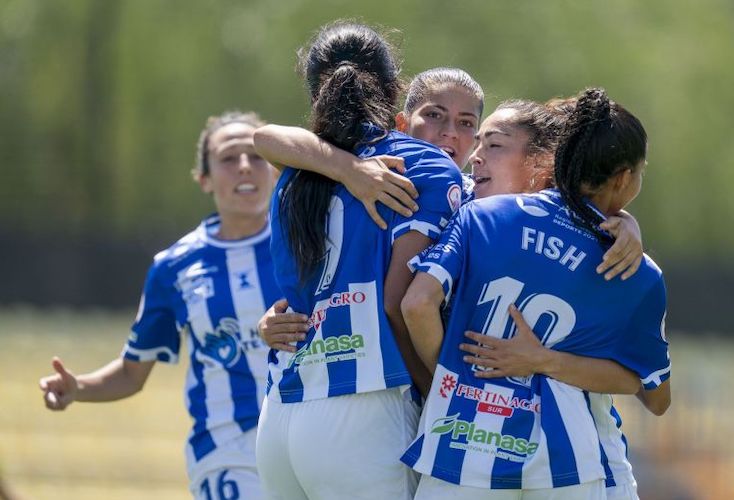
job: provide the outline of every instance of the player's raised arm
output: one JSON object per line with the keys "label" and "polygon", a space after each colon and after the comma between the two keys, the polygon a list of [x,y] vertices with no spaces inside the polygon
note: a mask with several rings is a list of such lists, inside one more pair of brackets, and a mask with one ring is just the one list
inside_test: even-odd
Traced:
{"label": "player's raised arm", "polygon": [[373,220],[384,230],[387,226],[377,211],[375,203],[380,202],[396,212],[408,217],[418,208],[414,200],[419,195],[410,180],[390,170],[393,169],[400,173],[406,172],[402,158],[387,156],[379,156],[362,159],[321,139],[314,133],[303,128],[274,125],[267,125],[256,129],[254,137],[255,147],[259,154],[281,170],[286,165],[295,168],[314,172],[341,183],[358,199],[362,202]]}
{"label": "player's raised arm", "polygon": [[47,407],[51,410],[63,410],[74,401],[95,402],[113,401],[128,397],[140,391],[143,387],[156,361],[138,362],[120,358],[114,360],[93,372],[80,375],[75,375],[67,370],[60,358],[54,357],[52,361],[52,365],[56,373],[42,378],[39,382],[39,387],[44,393],[44,400]]}

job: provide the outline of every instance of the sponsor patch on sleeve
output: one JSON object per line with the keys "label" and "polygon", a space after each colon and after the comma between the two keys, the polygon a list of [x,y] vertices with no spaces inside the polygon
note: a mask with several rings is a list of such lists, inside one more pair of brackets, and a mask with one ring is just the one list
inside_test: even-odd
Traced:
{"label": "sponsor patch on sleeve", "polygon": [[461,204],[462,190],[460,186],[456,184],[452,184],[449,188],[447,192],[447,199],[452,212],[456,212],[459,208]]}

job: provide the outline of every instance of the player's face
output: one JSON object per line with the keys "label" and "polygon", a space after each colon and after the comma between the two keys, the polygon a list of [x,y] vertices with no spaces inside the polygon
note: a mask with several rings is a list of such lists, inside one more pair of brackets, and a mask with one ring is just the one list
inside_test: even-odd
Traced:
{"label": "player's face", "polygon": [[405,122],[404,132],[414,137],[436,145],[447,153],[460,168],[464,167],[475,144],[475,137],[479,121],[479,101],[465,89],[455,85],[447,85],[427,93],[426,100],[408,116],[403,115],[397,120]]}
{"label": "player's face", "polygon": [[477,135],[479,143],[469,159],[476,185],[474,190],[476,199],[498,194],[520,193],[528,190],[533,169],[527,160],[527,148],[529,140],[529,133],[522,128],[515,126],[512,118],[517,112],[512,109],[502,109],[491,114],[482,124]]}
{"label": "player's face", "polygon": [[233,123],[223,126],[212,133],[209,139],[209,174],[201,176],[200,182],[203,190],[208,193],[212,193],[218,211],[222,217],[253,217],[262,216],[267,213],[274,180],[273,167],[263,158],[258,155],[254,148],[253,137],[254,127],[240,123]]}
{"label": "player's face", "polygon": [[637,197],[641,190],[642,180],[646,166],[646,161],[642,160],[638,165],[631,169],[623,171],[619,175],[619,187],[610,209],[610,213],[617,213],[630,203]]}

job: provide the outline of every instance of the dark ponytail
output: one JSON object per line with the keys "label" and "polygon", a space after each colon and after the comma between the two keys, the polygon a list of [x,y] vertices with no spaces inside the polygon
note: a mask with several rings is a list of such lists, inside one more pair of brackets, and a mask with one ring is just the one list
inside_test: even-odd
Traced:
{"label": "dark ponytail", "polygon": [[620,105],[609,99],[604,89],[590,88],[579,94],[575,107],[570,113],[564,127],[555,156],[555,176],[556,184],[564,200],[575,214],[581,225],[591,231],[603,245],[611,243],[611,237],[599,229],[598,225],[602,222],[602,217],[585,202],[583,192],[599,188],[610,178],[622,170],[635,167],[645,158],[647,139],[646,133],[640,121]]}
{"label": "dark ponytail", "polygon": [[[369,123],[386,130],[392,128],[400,87],[398,63],[389,44],[376,32],[367,26],[350,23],[338,22],[321,29],[307,50],[299,50],[299,66],[304,75],[312,103],[311,128],[319,137],[342,149],[350,151],[361,141],[364,133],[364,124]],[[336,182],[318,174],[299,169],[288,182],[281,193],[279,208],[281,223],[285,226],[288,240],[302,283],[311,276],[324,256],[326,248],[326,218]]]}

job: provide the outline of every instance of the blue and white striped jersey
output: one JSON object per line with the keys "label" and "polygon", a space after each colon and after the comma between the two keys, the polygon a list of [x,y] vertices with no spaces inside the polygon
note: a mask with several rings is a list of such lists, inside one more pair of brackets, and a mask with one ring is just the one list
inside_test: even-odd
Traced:
{"label": "blue and white striped jersey", "polygon": [[257,334],[257,323],[265,311],[281,296],[274,278],[272,259],[270,255],[270,225],[256,235],[240,240],[220,240],[214,236],[218,231],[219,217],[215,215],[204,220],[200,226],[167,249],[157,254],[148,273],[137,317],[123,352],[125,358],[137,361],[177,362],[182,333],[186,336],[190,361],[185,388],[186,405],[193,420],[193,427],[186,449],[189,469],[219,447],[257,425],[267,377],[267,347]]}
{"label": "blue and white striped jersey", "polygon": [[561,487],[606,478],[611,467],[606,452],[622,440],[609,429],[606,435],[597,431],[595,419],[612,410],[610,401],[539,374],[527,378],[479,379],[473,374],[480,368],[465,363],[458,345],[467,340],[463,333],[469,329],[502,338],[511,337],[514,328],[506,308],[515,303],[545,346],[579,355],[612,359],[638,373],[644,386],[650,390],[669,378],[670,364],[664,332],[665,290],[660,269],[647,256],[639,271],[629,280],[607,282],[594,271],[604,251],[591,233],[577,226],[557,191],[548,190],[532,195],[494,196],[466,204],[430,252],[422,254],[410,262],[414,269],[431,274],[440,282],[451,305],[439,361],[416,439],[402,459],[422,473],[457,484],[496,489],[527,489]]}
{"label": "blue and white striped jersey", "polygon": [[[386,154],[403,157],[407,173],[420,195],[417,201],[420,209],[409,219],[380,207],[380,213],[390,227],[385,231],[379,229],[369,217],[362,204],[340,184],[334,190],[326,223],[328,232],[327,251],[315,274],[301,285],[278,209],[281,192],[296,172],[287,168],[279,178],[271,208],[273,235],[271,245],[278,283],[292,310],[310,315],[310,327],[305,340],[298,343],[297,353],[270,351],[269,362],[268,396],[287,403],[372,391],[409,384],[411,380],[400,354],[383,307],[383,289],[395,239],[413,229],[436,240],[461,203],[461,175],[453,161],[437,147],[398,132],[387,132],[371,127],[366,130],[365,142],[354,151],[362,157]],[[325,221],[312,221],[317,225]]]}

